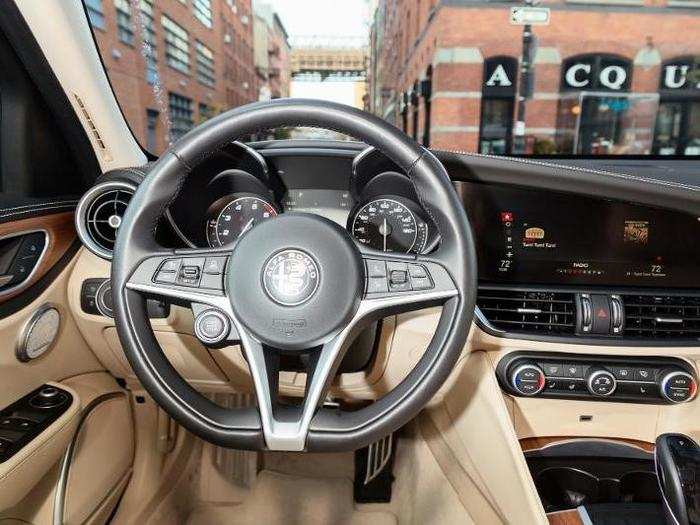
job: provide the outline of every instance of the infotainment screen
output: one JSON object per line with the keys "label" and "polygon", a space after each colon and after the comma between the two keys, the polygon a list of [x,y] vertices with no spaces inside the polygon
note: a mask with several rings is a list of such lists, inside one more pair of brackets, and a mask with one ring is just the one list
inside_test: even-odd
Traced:
{"label": "infotainment screen", "polygon": [[688,288],[700,287],[700,219],[691,215],[659,209],[553,192],[546,192],[462,182],[454,184],[462,198],[476,235],[478,250],[479,276],[482,281],[534,284],[679,287]]}

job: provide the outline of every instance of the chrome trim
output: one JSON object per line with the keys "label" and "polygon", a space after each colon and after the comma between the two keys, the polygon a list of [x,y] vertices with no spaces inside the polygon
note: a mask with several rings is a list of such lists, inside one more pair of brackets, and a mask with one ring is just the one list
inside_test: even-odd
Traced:
{"label": "chrome trim", "polygon": [[517,313],[526,314],[541,314],[542,310],[541,309],[531,308],[517,308]]}
{"label": "chrome trim", "polygon": [[[46,354],[52,347],[56,340],[61,323],[61,314],[56,304],[50,303],[45,303],[38,308],[31,316],[22,329],[15,352],[18,360],[22,362],[27,362]],[[50,310],[55,310],[59,316],[59,322],[57,331],[51,343],[39,355],[33,356],[29,356],[26,351],[28,340],[32,330],[43,314]]]}
{"label": "chrome trim", "polygon": [[[199,340],[205,344],[217,344],[227,339],[230,333],[231,324],[227,316],[219,310],[213,308],[209,308],[199,313],[194,320],[194,333]],[[210,337],[203,333],[201,326],[202,318],[207,315],[213,315],[222,321],[223,326],[223,330],[220,336],[216,338]]]}
{"label": "chrome trim", "polygon": [[75,215],[75,225],[79,238],[86,248],[99,257],[107,260],[111,260],[113,255],[111,251],[105,249],[98,245],[92,238],[86,226],[87,214],[92,204],[99,195],[111,190],[126,190],[132,192],[132,198],[138,189],[134,184],[122,181],[107,181],[94,186],[85,193],[77,204]]}
{"label": "chrome trim", "polygon": [[[664,491],[662,477],[663,479],[663,470],[659,467],[658,456],[658,447],[655,447],[654,451],[654,455],[655,469],[657,476],[657,481],[662,498],[664,506],[667,509],[665,515],[669,516],[672,518],[675,525],[680,525],[680,524],[671,507],[666,496]],[[689,438],[687,438],[691,441],[695,441]]]}
{"label": "chrome trim", "polygon": [[368,451],[366,465],[366,474],[363,483],[366,485],[378,476],[386,466],[391,458],[393,447],[393,433],[383,438],[368,445]]}
{"label": "chrome trim", "polygon": [[376,148],[372,146],[369,146],[359,152],[353,159],[351,167],[351,172],[353,180],[357,175],[357,167],[362,160],[376,150]]}
{"label": "chrome trim", "polygon": [[[589,391],[592,395],[599,397],[606,397],[612,395],[616,391],[617,387],[617,381],[613,374],[606,370],[597,370],[592,373],[588,378],[586,384]],[[600,375],[608,375],[611,377],[613,386],[609,393],[604,394],[600,394],[593,391],[592,384],[593,380]]]}
{"label": "chrome trim", "polygon": [[28,235],[34,233],[43,233],[45,238],[44,241],[44,248],[36,261],[31,271],[23,281],[9,288],[0,291],[0,297],[3,297],[16,291],[26,288],[36,274],[44,259],[48,250],[51,238],[47,230],[41,228],[35,229],[12,233],[2,237],[0,237],[0,241],[10,239],[15,237]]}
{"label": "chrome trim", "polygon": [[585,507],[585,506],[582,505],[576,508],[576,509],[579,515],[582,525],[594,525]]}
{"label": "chrome trim", "polygon": [[[697,394],[697,383],[695,378],[690,374],[686,372],[680,371],[673,371],[666,374],[663,378],[660,385],[660,392],[663,397],[668,401],[672,403],[677,404],[688,402],[693,400]],[[692,396],[685,400],[675,400],[670,398],[666,393],[666,387],[668,383],[674,376],[683,376],[689,378],[695,386],[695,391]]]}
{"label": "chrome trim", "polygon": [[70,468],[76,448],[77,439],[84,423],[90,413],[103,402],[122,396],[126,396],[128,394],[122,390],[101,395],[94,399],[82,410],[78,424],[71,440],[61,460],[59,474],[55,491],[54,496],[52,525],[64,525],[64,517],[67,485]]}
{"label": "chrome trim", "polygon": [[96,307],[100,314],[106,317],[114,318],[114,312],[104,305],[104,300],[100,301],[100,298],[104,298],[104,289],[109,286],[111,292],[111,279],[106,279],[99,285],[96,291],[95,298],[95,303]]}
{"label": "chrome trim", "polygon": [[[544,373],[541,368],[535,365],[531,364],[524,364],[517,367],[511,375],[510,379],[512,387],[519,393],[524,396],[532,396],[536,395],[541,392],[544,388],[546,383],[546,377]],[[516,377],[521,371],[526,369],[533,369],[537,371],[541,378],[541,385],[537,391],[531,393],[527,393],[520,390],[517,385]]]}
{"label": "chrome trim", "polygon": [[667,318],[657,317],[653,320],[658,323],[669,323],[678,324],[683,323],[684,319],[680,318]]}

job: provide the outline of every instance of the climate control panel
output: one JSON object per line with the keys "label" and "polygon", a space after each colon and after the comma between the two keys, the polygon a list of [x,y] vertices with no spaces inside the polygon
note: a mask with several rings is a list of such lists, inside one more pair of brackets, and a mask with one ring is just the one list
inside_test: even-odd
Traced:
{"label": "climate control panel", "polygon": [[691,366],[683,360],[672,358],[639,358],[632,360],[627,357],[607,356],[589,356],[574,354],[541,354],[526,352],[515,352],[502,359],[497,368],[498,379],[503,389],[516,396],[606,400],[610,401],[667,404],[690,402],[697,394],[697,379]]}

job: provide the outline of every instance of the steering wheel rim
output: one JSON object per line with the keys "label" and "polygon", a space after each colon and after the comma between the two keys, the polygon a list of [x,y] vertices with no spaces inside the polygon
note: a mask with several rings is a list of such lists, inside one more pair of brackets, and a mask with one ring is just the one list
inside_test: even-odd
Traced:
{"label": "steering wheel rim", "polygon": [[[158,160],[133,197],[120,225],[112,263],[112,281],[116,327],[125,353],[138,379],[157,403],[178,422],[199,437],[220,446],[253,450],[342,451],[358,449],[401,427],[415,416],[444,383],[464,348],[471,325],[476,295],[476,262],[474,241],[466,214],[443,166],[432,154],[385,121],[354,108],[330,102],[299,99],[280,99],[236,108],[213,119],[188,133]],[[238,137],[282,126],[311,126],[342,132],[377,148],[406,172],[420,200],[441,234],[441,245],[434,254],[416,256],[389,254],[347,245],[348,231],[337,232],[323,219],[302,214],[283,214],[278,221],[272,219],[249,231],[233,248],[205,250],[168,250],[158,245],[154,237],[157,222],[178,194],[188,174],[202,161]],[[365,283],[367,260],[400,265],[417,264],[427,271],[432,286],[429,290],[372,294],[351,289],[341,323],[336,321],[325,336],[305,338],[305,328],[295,328],[302,342],[321,344],[309,351],[312,357],[304,400],[299,407],[284,407],[274,400],[279,352],[259,342],[268,335],[275,341],[283,340],[266,332],[268,322],[253,327],[254,319],[241,320],[233,305],[246,298],[228,297],[232,290],[243,290],[234,278],[242,266],[230,267],[221,290],[184,289],[180,286],[154,283],[155,276],[166,259],[226,256],[232,264],[240,247],[256,251],[264,243],[266,252],[258,260],[270,261],[276,245],[252,234],[269,223],[268,232],[287,227],[292,219],[328,238],[328,247],[344,251],[350,274]],[[228,315],[239,336],[253,379],[258,404],[256,408],[226,409],[218,406],[191,387],[170,364],[158,344],[146,313],[145,299],[152,294],[216,308]],[[440,304],[443,310],[433,338],[416,366],[396,387],[374,403],[351,413],[321,406],[345,350],[355,334],[368,323],[384,316]],[[331,292],[323,276],[332,266],[319,263],[320,290],[306,306],[284,306],[286,313],[324,303]],[[287,241],[282,234],[279,248],[298,247],[305,242],[300,238]],[[264,267],[252,269],[264,277]]]}

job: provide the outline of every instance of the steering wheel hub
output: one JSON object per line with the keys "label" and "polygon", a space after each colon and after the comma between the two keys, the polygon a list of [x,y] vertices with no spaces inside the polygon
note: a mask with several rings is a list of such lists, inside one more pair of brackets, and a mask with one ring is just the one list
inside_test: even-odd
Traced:
{"label": "steering wheel hub", "polygon": [[227,289],[233,310],[240,321],[257,339],[269,346],[284,350],[301,350],[321,345],[342,329],[357,311],[364,288],[364,271],[362,259],[354,243],[346,231],[331,221],[316,215],[297,213],[287,213],[264,222],[245,234],[234,247],[228,265]]}

